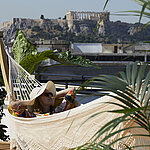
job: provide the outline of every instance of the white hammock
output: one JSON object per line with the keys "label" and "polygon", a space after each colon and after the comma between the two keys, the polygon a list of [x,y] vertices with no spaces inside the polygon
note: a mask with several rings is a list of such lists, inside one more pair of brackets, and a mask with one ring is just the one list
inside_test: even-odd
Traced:
{"label": "white hammock", "polygon": [[[75,147],[79,146],[88,142],[93,135],[105,124],[109,121],[119,116],[116,114],[103,113],[98,115],[90,119],[83,124],[84,121],[90,117],[90,116],[102,111],[111,110],[117,109],[117,105],[113,107],[103,102],[112,102],[116,100],[108,96],[104,96],[86,104],[80,106],[76,108],[60,113],[42,117],[32,118],[28,118],[16,117],[10,114],[9,113],[10,121],[10,142],[11,148],[16,147],[23,150],[55,150],[66,149]],[[32,89],[36,86],[41,86],[40,82],[35,79],[11,58],[7,52],[9,63],[9,88],[8,97],[9,101],[12,99],[16,99],[24,100],[29,99],[29,95]],[[123,141],[126,145],[131,146],[135,145],[142,144],[148,145],[150,141],[141,137],[135,138],[128,137]],[[122,132],[113,137],[106,142],[108,143],[113,141],[116,139],[125,135],[129,135],[141,131],[134,130],[130,130],[127,132]],[[125,146],[121,142],[117,142],[112,146],[116,149],[121,149]],[[123,128],[126,124],[120,124],[116,130]],[[128,125],[129,126],[133,125],[131,121]]]}

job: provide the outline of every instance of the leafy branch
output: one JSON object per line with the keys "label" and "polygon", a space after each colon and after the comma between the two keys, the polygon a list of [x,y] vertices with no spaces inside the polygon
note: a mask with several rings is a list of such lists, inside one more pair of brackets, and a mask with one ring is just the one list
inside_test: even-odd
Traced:
{"label": "leafy branch", "polygon": [[[46,50],[41,52],[37,52],[36,48],[28,41],[22,31],[18,29],[16,35],[16,37],[14,42],[12,51],[16,62],[17,62],[26,70],[31,74],[36,70],[41,63],[43,61],[49,59],[49,58],[54,60],[61,64],[70,65],[78,65],[86,67],[94,67],[100,69],[100,67],[91,62],[92,61],[87,60],[81,56],[73,56],[70,51],[61,52],[50,50]],[[51,67],[52,65],[48,66]],[[46,68],[48,68],[47,66]]]}

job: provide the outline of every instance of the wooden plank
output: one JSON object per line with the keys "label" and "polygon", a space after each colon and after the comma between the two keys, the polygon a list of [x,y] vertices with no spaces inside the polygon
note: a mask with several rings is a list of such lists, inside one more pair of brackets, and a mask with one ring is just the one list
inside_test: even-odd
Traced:
{"label": "wooden plank", "polygon": [[8,76],[9,78],[9,73],[7,60],[7,56],[5,51],[4,48],[3,40],[2,39],[3,35],[3,31],[0,31],[0,57],[1,69],[2,73],[5,86],[7,93],[9,92],[9,79]]}
{"label": "wooden plank", "polygon": [[0,141],[0,150],[10,150],[10,143],[5,141]]}

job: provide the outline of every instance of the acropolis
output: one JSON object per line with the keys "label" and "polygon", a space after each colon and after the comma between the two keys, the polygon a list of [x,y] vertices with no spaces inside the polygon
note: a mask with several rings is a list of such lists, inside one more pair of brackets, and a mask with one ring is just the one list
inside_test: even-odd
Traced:
{"label": "acropolis", "polygon": [[67,11],[66,16],[66,20],[70,21],[73,20],[97,20],[97,21],[103,18],[104,16],[105,18],[104,19],[108,21],[109,21],[109,12],[97,12],[83,11]]}

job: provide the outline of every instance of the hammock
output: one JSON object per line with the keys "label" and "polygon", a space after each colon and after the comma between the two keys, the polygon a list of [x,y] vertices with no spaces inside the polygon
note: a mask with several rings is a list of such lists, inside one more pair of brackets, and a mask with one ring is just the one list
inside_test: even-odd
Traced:
{"label": "hammock", "polygon": [[[73,148],[84,144],[89,141],[94,134],[105,124],[109,121],[119,116],[118,114],[114,114],[104,113],[97,115],[91,119],[87,119],[91,116],[102,111],[111,110],[117,109],[117,106],[113,107],[103,102],[112,102],[116,100],[108,96],[104,96],[93,101],[70,110],[60,113],[42,117],[28,118],[16,117],[10,114],[9,113],[10,128],[9,126],[10,132],[10,148],[18,147],[16,149],[29,150],[57,150]],[[7,51],[6,52],[8,58],[9,66],[9,70],[7,67],[6,61],[4,61],[5,56],[3,44],[3,41],[0,39],[1,62],[2,69],[9,102],[16,99],[25,100],[29,100],[29,95],[33,88],[37,86],[41,86],[41,83],[32,76],[18,64],[14,61]],[[148,139],[140,137],[138,138],[136,137],[134,138],[130,136],[124,140],[115,143],[113,146],[116,149],[120,149],[125,148],[123,143],[129,146],[133,146],[139,144],[143,144],[148,145],[150,141]],[[123,136],[133,134],[138,131],[134,129],[127,132],[121,132],[106,141],[106,144],[115,140]],[[116,131],[126,126],[132,126],[133,122],[128,123],[124,124],[120,124],[116,129]],[[9,73],[6,72],[9,71]]]}

